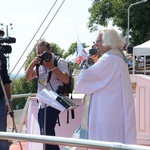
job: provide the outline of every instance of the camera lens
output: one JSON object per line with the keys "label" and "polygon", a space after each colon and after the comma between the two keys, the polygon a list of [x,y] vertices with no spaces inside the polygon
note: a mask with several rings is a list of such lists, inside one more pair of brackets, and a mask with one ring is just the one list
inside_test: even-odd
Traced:
{"label": "camera lens", "polygon": [[48,53],[45,51],[41,54],[40,58],[41,56],[42,61],[50,62],[48,61],[50,61],[52,57],[50,53]]}
{"label": "camera lens", "polygon": [[46,55],[44,60],[47,62],[49,62],[51,60],[51,56],[48,52],[47,55]]}

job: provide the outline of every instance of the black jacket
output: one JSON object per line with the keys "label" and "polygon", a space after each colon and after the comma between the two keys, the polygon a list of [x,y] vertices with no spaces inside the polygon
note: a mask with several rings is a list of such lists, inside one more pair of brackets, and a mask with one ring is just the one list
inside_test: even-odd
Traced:
{"label": "black jacket", "polygon": [[[0,82],[2,79],[2,82],[4,85],[10,83],[11,83],[10,76],[9,78],[7,67],[7,62],[6,58],[4,54],[0,53]],[[0,98],[1,100],[4,96],[4,92],[3,92],[1,84],[0,85]]]}

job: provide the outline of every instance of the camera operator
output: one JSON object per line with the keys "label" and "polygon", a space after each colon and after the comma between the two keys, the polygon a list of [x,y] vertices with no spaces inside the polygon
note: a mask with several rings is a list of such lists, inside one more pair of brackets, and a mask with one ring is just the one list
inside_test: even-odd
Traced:
{"label": "camera operator", "polygon": [[[31,80],[36,77],[38,78],[38,92],[45,88],[48,90],[52,90],[56,92],[58,88],[58,87],[63,85],[63,83],[67,84],[69,81],[69,73],[68,69],[67,64],[64,59],[60,58],[58,61],[58,67],[55,67],[54,62],[55,55],[52,52],[52,50],[49,43],[45,41],[41,41],[36,45],[36,49],[37,55],[31,62],[28,67],[26,71],[25,78],[27,80]],[[45,104],[40,102],[39,103],[38,122],[39,122],[40,130],[41,134],[52,135],[50,136],[55,136],[55,127],[58,116],[60,112],[60,111],[50,106],[46,106],[46,130],[44,129],[44,125],[45,121],[44,118],[44,114]],[[57,145],[50,145],[46,144],[45,150],[59,150],[59,146]],[[38,66],[38,70],[37,71],[36,66]],[[46,133],[43,132],[47,131],[46,132]]]}
{"label": "camera operator", "polygon": [[[0,81],[1,81],[0,88],[0,131],[1,131],[5,132],[7,129],[7,111],[8,111],[7,107],[7,103],[5,97],[5,93],[3,92],[6,92],[7,97],[9,101],[11,107],[11,82],[10,78],[8,74],[7,65],[7,61],[5,55],[1,53],[1,49],[0,51],[0,78],[1,76]],[[9,146],[8,141],[4,140],[0,140],[0,150],[9,150]],[[4,90],[6,91],[3,91],[3,84],[4,86]]]}

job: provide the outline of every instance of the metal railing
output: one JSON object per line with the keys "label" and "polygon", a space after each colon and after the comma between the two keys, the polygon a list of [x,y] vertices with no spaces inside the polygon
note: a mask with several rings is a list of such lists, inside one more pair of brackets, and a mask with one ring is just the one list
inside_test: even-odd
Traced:
{"label": "metal railing", "polygon": [[[54,136],[35,135],[30,134],[18,133],[0,132],[0,139],[4,139],[8,140],[9,139],[21,141],[33,142],[40,143],[54,144],[59,145],[69,146],[78,147],[87,148],[100,149],[100,148],[112,150],[112,149],[121,150],[150,150],[150,147],[146,146],[136,145],[129,145],[120,143],[112,142],[107,142],[99,141],[89,140],[81,139],[69,138]],[[18,98],[25,97],[34,96],[37,94],[35,93],[29,93],[27,94],[22,94],[12,95],[12,98]]]}
{"label": "metal railing", "polygon": [[150,147],[144,146],[134,145],[130,145],[124,144],[113,142],[109,142],[97,141],[91,140],[79,139],[71,138],[59,137],[53,136],[35,135],[19,133],[14,133],[0,132],[0,139],[11,140],[9,139],[16,140],[32,142],[41,143],[52,144],[61,145],[77,147],[87,148],[100,149],[100,148],[112,150],[112,149],[117,150],[150,150]]}
{"label": "metal railing", "polygon": [[20,98],[32,96],[36,96],[36,93],[29,93],[25,94],[18,94],[10,96],[12,97],[12,99],[16,98]]}

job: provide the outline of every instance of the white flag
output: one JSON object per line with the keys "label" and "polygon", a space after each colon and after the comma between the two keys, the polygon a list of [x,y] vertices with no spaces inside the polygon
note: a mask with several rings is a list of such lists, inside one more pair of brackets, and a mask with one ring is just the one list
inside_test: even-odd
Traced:
{"label": "white flag", "polygon": [[77,56],[76,63],[78,63],[84,60],[87,60],[88,58],[88,56],[85,50],[82,45],[82,44],[78,38],[77,45],[77,52],[78,52]]}
{"label": "white flag", "polygon": [[67,62],[73,61],[72,60],[73,55],[71,54],[64,60]]}
{"label": "white flag", "polygon": [[75,63],[75,62],[77,58],[77,52],[76,50],[72,56],[72,54],[70,55],[66,58],[66,62],[70,62]]}

